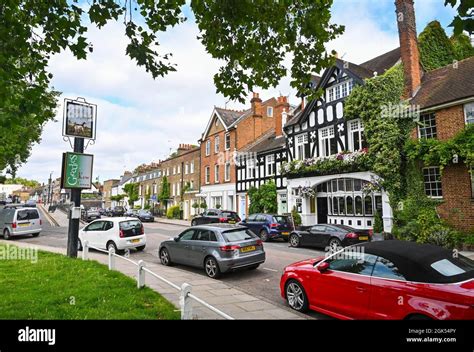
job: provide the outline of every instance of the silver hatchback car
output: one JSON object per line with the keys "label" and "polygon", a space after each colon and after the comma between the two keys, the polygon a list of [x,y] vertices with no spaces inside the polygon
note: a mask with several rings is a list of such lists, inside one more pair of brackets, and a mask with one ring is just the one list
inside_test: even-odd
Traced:
{"label": "silver hatchback car", "polygon": [[160,260],[163,265],[181,264],[196,267],[204,268],[207,275],[211,278],[218,278],[220,274],[242,268],[255,269],[265,261],[265,253],[262,240],[252,232],[245,227],[236,225],[222,224],[211,224],[191,227],[182,232],[179,236],[161,243],[159,250]]}
{"label": "silver hatchback car", "polygon": [[0,210],[0,230],[5,240],[9,240],[12,236],[23,235],[28,235],[30,234],[34,237],[38,236],[42,230],[42,220],[37,208],[27,207],[19,207],[9,206]]}

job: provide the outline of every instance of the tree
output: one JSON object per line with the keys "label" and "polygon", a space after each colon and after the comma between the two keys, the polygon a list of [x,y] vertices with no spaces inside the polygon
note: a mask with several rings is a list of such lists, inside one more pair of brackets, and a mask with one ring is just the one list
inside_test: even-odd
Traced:
{"label": "tree", "polygon": [[[464,30],[470,33],[474,33],[474,6],[472,0],[460,0],[457,10],[457,14],[454,18],[452,22],[449,26],[453,28],[455,35],[461,34]],[[458,0],[445,0],[445,6],[449,4],[450,6],[454,8],[458,2]]]}
{"label": "tree", "polygon": [[170,185],[168,182],[167,176],[163,176],[162,181],[160,193],[159,192],[158,198],[161,203],[165,205],[165,211],[166,213],[169,198],[170,196]]}
{"label": "tree", "polygon": [[40,185],[40,183],[38,181],[34,180],[30,180],[23,178],[13,178],[9,179],[5,179],[4,183],[7,184],[20,184],[26,187],[33,188],[39,187]]}
{"label": "tree", "polygon": [[49,88],[52,75],[47,67],[51,56],[67,49],[78,59],[86,59],[93,47],[86,37],[89,23],[99,28],[112,21],[124,21],[124,32],[129,41],[125,53],[155,78],[176,70],[176,65],[171,61],[172,53],[161,52],[158,37],[159,33],[186,21],[182,8],[190,5],[200,32],[198,38],[212,57],[223,63],[214,79],[217,91],[229,98],[243,102],[246,94],[257,87],[268,88],[275,85],[288,73],[282,62],[287,56],[291,57],[291,85],[304,93],[314,94],[308,86],[311,72],[318,72],[334,59],[327,53],[323,45],[343,32],[343,27],[330,23],[332,0],[300,0],[272,2],[270,6],[267,2],[248,0],[194,0],[187,6],[185,0],[152,1],[142,0],[125,1],[111,0],[93,1],[79,4],[78,0],[37,1],[25,0],[3,0],[0,5],[0,122],[0,170],[9,165],[12,173],[16,173],[16,167],[28,158],[31,146],[35,142],[39,142],[43,124],[54,118],[58,94]]}
{"label": "tree", "polygon": [[424,69],[428,71],[442,67],[453,63],[455,59],[454,49],[452,44],[441,25],[438,21],[431,21],[420,34],[418,39],[421,61]]}
{"label": "tree", "polygon": [[138,189],[139,185],[138,183],[127,183],[123,188],[124,191],[128,198],[128,203],[130,207],[133,207],[134,203],[139,199]]}
{"label": "tree", "polygon": [[251,213],[277,213],[277,189],[275,183],[271,181],[262,185],[258,188],[254,187],[251,187],[248,192],[250,202],[249,211]]}

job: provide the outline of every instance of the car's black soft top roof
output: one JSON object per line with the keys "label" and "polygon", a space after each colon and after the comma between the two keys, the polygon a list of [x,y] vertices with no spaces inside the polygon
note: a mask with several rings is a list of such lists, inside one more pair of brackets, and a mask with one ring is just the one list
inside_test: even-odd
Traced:
{"label": "car's black soft top roof", "polygon": [[454,264],[460,264],[460,259],[455,257],[454,252],[445,248],[429,244],[423,244],[407,241],[389,240],[387,241],[376,241],[357,245],[364,247],[364,252],[382,257],[387,259],[394,263],[407,280],[411,281],[427,283],[448,283],[459,282],[474,278],[474,271],[470,271],[462,274],[450,276],[445,276],[440,273],[431,267],[431,264],[443,259],[448,259]]}

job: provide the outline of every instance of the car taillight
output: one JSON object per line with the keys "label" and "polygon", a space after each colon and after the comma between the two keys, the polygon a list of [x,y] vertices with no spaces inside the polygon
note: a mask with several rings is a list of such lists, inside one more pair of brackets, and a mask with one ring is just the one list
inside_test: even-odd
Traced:
{"label": "car taillight", "polygon": [[372,238],[373,234],[373,229],[369,229],[368,233],[370,237],[371,236]]}
{"label": "car taillight", "polygon": [[237,216],[236,221],[239,222],[241,221],[241,218]]}
{"label": "car taillight", "polygon": [[240,249],[241,247],[238,245],[224,245],[226,246],[221,246],[219,247],[221,251],[228,252]]}
{"label": "car taillight", "polygon": [[219,218],[219,222],[222,222],[220,223],[225,222],[227,221],[227,218],[224,217],[220,217],[222,218]]}
{"label": "car taillight", "polygon": [[142,223],[141,228],[141,233],[143,236],[144,232],[144,227]]}
{"label": "car taillight", "polygon": [[14,230],[17,226],[17,223],[15,222],[12,223],[12,227]]}
{"label": "car taillight", "polygon": [[263,245],[263,241],[260,239],[258,239],[256,243],[257,246],[259,246]]}
{"label": "car taillight", "polygon": [[355,239],[353,238],[358,238],[358,235],[356,233],[350,232],[351,233],[347,233],[345,237],[348,238]]}
{"label": "car taillight", "polygon": [[277,223],[271,223],[270,226],[270,228],[276,228],[280,225]]}
{"label": "car taillight", "polygon": [[124,238],[125,237],[124,234],[123,230],[120,230],[119,232],[119,236],[120,238]]}

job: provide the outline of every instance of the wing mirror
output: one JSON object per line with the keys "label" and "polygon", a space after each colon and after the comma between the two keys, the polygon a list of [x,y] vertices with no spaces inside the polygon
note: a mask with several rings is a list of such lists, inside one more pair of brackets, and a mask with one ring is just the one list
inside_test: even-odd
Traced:
{"label": "wing mirror", "polygon": [[175,236],[177,237],[174,237],[174,241],[177,242],[179,241],[179,236]]}
{"label": "wing mirror", "polygon": [[329,268],[329,263],[327,262],[323,262],[317,265],[318,272],[319,270],[322,273],[328,270]]}

